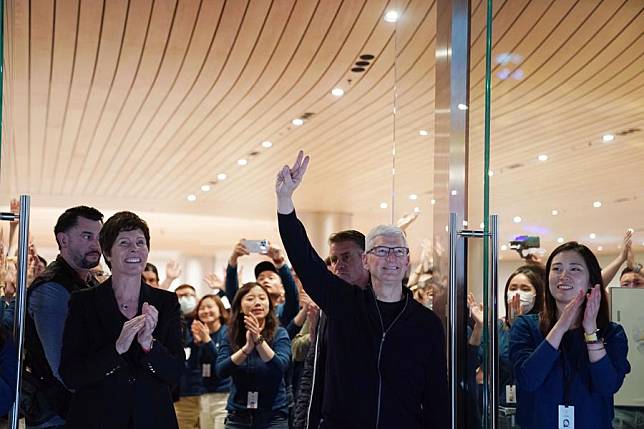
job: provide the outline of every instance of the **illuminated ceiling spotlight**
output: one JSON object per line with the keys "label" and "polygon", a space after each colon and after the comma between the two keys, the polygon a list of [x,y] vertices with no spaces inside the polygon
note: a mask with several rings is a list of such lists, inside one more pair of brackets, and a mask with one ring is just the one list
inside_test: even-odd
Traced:
{"label": "illuminated ceiling spotlight", "polygon": [[388,204],[385,202],[381,202],[380,204],[380,208],[383,209],[384,209],[388,208]]}
{"label": "illuminated ceiling spotlight", "polygon": [[409,197],[410,200],[417,200],[418,198],[417,194],[410,194]]}
{"label": "illuminated ceiling spotlight", "polygon": [[429,135],[429,131],[422,129],[420,130],[419,131],[419,135],[422,136],[427,136]]}
{"label": "illuminated ceiling spotlight", "polygon": [[420,213],[420,207],[415,207],[414,209],[414,213]]}
{"label": "illuminated ceiling spotlight", "polygon": [[266,140],[261,143],[261,146],[265,148],[271,148],[273,144],[270,141]]}
{"label": "illuminated ceiling spotlight", "polygon": [[459,103],[457,106],[458,109],[463,111],[468,110],[468,106],[464,104]]}
{"label": "illuminated ceiling spotlight", "polygon": [[217,179],[220,181],[226,180],[227,179],[227,175],[224,173],[220,173],[217,175]]}
{"label": "illuminated ceiling spotlight", "polygon": [[603,246],[598,246],[597,249],[597,251],[603,251]]}
{"label": "illuminated ceiling spotlight", "polygon": [[197,197],[195,196],[197,195],[191,194],[187,196],[187,200],[190,202],[192,202],[196,201]]}
{"label": "illuminated ceiling spotlight", "polygon": [[590,233],[589,236],[590,239],[596,239],[596,234],[594,233]]}
{"label": "illuminated ceiling spotlight", "polygon": [[559,214],[558,210],[554,209],[551,212],[551,213],[553,216],[557,216]]}
{"label": "illuminated ceiling spotlight", "polygon": [[601,201],[597,201],[593,202],[593,204],[594,209],[595,208],[599,208],[603,206],[602,205]]}
{"label": "illuminated ceiling spotlight", "polygon": [[613,134],[606,134],[602,136],[602,140],[604,143],[608,143],[614,141],[615,137]]}
{"label": "illuminated ceiling spotlight", "polygon": [[340,97],[344,95],[345,91],[341,88],[337,87],[332,89],[331,94],[336,97]]}
{"label": "illuminated ceiling spotlight", "polygon": [[436,200],[435,199],[431,199],[430,202],[431,205],[435,205],[436,204]]}
{"label": "illuminated ceiling spotlight", "polygon": [[494,174],[493,170],[489,170],[488,172],[488,176],[490,177],[494,176]]}
{"label": "illuminated ceiling spotlight", "polygon": [[508,245],[501,245],[501,249],[502,251],[506,251],[508,249],[507,246]]}
{"label": "illuminated ceiling spotlight", "polygon": [[237,164],[240,166],[245,166],[249,163],[248,162],[247,160],[242,158],[237,161]]}
{"label": "illuminated ceiling spotlight", "polygon": [[561,244],[564,243],[564,238],[562,237],[558,237],[557,239],[557,243]]}
{"label": "illuminated ceiling spotlight", "polygon": [[549,156],[545,154],[542,154],[538,155],[538,160],[544,162],[542,161],[547,161],[549,157],[547,157]]}
{"label": "illuminated ceiling spotlight", "polygon": [[298,127],[304,124],[304,120],[300,118],[295,118],[297,119],[293,119],[292,122],[293,125]]}
{"label": "illuminated ceiling spotlight", "polygon": [[209,192],[211,190],[211,186],[209,184],[205,184],[201,186],[201,191],[205,192]]}
{"label": "illuminated ceiling spotlight", "polygon": [[385,14],[384,19],[387,22],[393,23],[397,22],[399,18],[399,14],[398,12],[394,10],[390,10]]}
{"label": "illuminated ceiling spotlight", "polygon": [[522,220],[523,219],[519,216],[515,216],[514,218],[513,216],[513,222],[516,223],[520,223]]}

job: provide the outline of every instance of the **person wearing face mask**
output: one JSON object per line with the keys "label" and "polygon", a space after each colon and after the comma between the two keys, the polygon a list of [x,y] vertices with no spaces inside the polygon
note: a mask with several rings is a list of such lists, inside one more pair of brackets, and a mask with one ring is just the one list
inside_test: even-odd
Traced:
{"label": "person wearing face mask", "polygon": [[521,315],[514,321],[510,335],[510,357],[517,383],[517,422],[522,429],[563,427],[578,428],[612,428],[613,410],[613,396],[620,388],[626,374],[630,372],[630,366],[626,357],[628,348],[626,334],[621,326],[609,321],[608,304],[600,266],[595,256],[587,247],[575,242],[568,242],[556,248],[549,257],[546,266],[548,286],[544,299],[544,307],[540,314]]}
{"label": "person wearing face mask", "polygon": [[175,291],[180,305],[181,313],[185,319],[190,319],[190,323],[194,319],[195,313],[196,308],[198,303],[197,296],[195,288],[191,285],[187,284],[183,284],[178,286]]}
{"label": "person wearing face mask", "polygon": [[185,363],[186,369],[180,381],[181,400],[175,404],[180,429],[191,429],[198,427],[205,429],[223,429],[226,412],[226,402],[231,381],[229,377],[221,379],[216,376],[215,367],[218,354],[227,334],[227,312],[221,299],[216,295],[205,295],[199,301],[196,308],[195,317],[186,333],[187,359]]}
{"label": "person wearing face mask", "polygon": [[233,377],[227,406],[228,414],[225,425],[225,429],[251,428],[256,429],[288,429],[288,402],[284,380],[284,376],[290,362],[291,354],[291,345],[288,334],[284,328],[279,327],[267,289],[258,283],[246,283],[238,291],[232,304],[228,336],[224,338],[217,358],[216,373],[219,378]]}

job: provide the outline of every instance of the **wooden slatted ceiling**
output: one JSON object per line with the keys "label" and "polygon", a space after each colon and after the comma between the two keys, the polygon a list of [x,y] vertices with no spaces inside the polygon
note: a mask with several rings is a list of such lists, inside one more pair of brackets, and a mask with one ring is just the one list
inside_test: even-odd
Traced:
{"label": "wooden slatted ceiling", "polygon": [[[273,178],[278,167],[292,159],[298,148],[305,148],[315,160],[297,204],[304,210],[354,212],[356,225],[364,229],[371,223],[388,221],[392,211],[377,208],[381,201],[391,201],[394,186],[397,216],[416,207],[428,213],[432,196],[434,75],[436,1],[414,0],[257,0],[251,1],[99,0],[33,2],[13,0],[6,7],[3,153],[0,190],[3,197],[25,192],[34,196],[34,203],[60,207],[89,200],[102,207],[266,219],[274,217]],[[644,218],[641,190],[625,190],[619,172],[629,171],[635,184],[644,177],[636,152],[644,149],[644,132],[621,137],[611,146],[600,143],[602,133],[644,127],[644,37],[644,4],[639,0],[495,0],[493,54],[518,53],[521,60],[511,64],[494,62],[492,129],[492,210],[502,215],[501,229],[508,237],[538,223],[552,233],[543,237],[546,244],[560,235],[579,237],[609,214],[615,225],[603,225],[606,235],[615,238],[634,217]],[[485,51],[485,1],[472,1],[472,34],[470,122],[470,185],[475,194],[481,190]],[[359,56],[368,53],[376,56],[363,74],[350,72]],[[423,215],[425,220],[412,228],[416,237],[432,235],[430,216]],[[209,193],[198,192],[200,185],[214,179],[220,171],[229,175]],[[381,18],[390,7],[403,11],[397,27]],[[523,72],[523,78],[501,80],[496,74],[504,68]],[[589,209],[589,198],[607,200],[603,212]],[[300,128],[289,122],[307,112],[315,114]],[[395,181],[391,178],[394,129],[396,146]],[[513,215],[522,215],[531,225],[512,225]],[[329,94],[336,85],[346,90],[340,99]],[[546,164],[535,160],[540,152],[551,156]],[[184,199],[189,192],[199,194],[193,205]],[[247,157],[250,165],[238,168],[236,159]],[[262,140],[274,142],[271,150],[259,147]],[[632,198],[625,203],[610,204],[611,199]],[[394,91],[398,98],[397,115],[393,115]],[[559,208],[562,216],[549,216],[551,208]],[[430,136],[419,136],[419,129],[430,130]],[[518,162],[525,167],[509,169]],[[407,199],[414,192],[419,200]]]}

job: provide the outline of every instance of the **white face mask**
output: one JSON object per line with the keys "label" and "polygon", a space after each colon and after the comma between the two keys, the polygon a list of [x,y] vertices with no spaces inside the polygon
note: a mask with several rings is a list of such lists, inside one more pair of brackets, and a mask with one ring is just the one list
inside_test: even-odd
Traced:
{"label": "white face mask", "polygon": [[513,296],[518,294],[520,299],[520,304],[522,308],[523,314],[527,314],[533,307],[535,302],[536,296],[535,292],[529,291],[531,292],[521,291],[512,291],[508,293],[508,305],[510,305],[512,301]]}
{"label": "white face mask", "polygon": [[191,313],[196,307],[197,306],[197,302],[196,297],[188,295],[189,296],[183,296],[179,298],[180,307],[182,314],[186,315],[187,314]]}

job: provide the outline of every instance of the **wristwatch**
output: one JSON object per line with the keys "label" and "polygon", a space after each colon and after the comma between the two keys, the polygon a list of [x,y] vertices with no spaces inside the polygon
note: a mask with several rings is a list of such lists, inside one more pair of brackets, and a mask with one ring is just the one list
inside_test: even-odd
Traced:
{"label": "wristwatch", "polygon": [[265,340],[265,338],[264,337],[260,335],[257,339],[254,343],[256,346],[264,342]]}
{"label": "wristwatch", "polygon": [[594,343],[599,342],[599,340],[597,334],[599,331],[599,329],[598,329],[591,333],[588,333],[584,332],[584,336],[586,344],[587,343]]}

